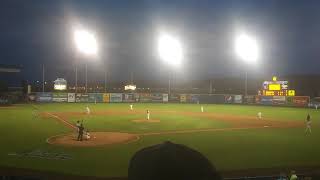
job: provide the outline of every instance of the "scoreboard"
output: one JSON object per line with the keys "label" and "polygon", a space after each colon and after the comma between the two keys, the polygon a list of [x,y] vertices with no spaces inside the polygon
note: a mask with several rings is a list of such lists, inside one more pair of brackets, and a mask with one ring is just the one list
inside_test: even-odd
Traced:
{"label": "scoreboard", "polygon": [[295,90],[290,90],[288,85],[288,81],[279,81],[278,82],[277,77],[273,77],[272,80],[273,81],[264,81],[262,85],[262,89],[263,90],[259,91],[259,95],[268,96],[295,96]]}
{"label": "scoreboard", "polygon": [[295,96],[295,90],[263,90],[262,93],[262,95],[267,96]]}

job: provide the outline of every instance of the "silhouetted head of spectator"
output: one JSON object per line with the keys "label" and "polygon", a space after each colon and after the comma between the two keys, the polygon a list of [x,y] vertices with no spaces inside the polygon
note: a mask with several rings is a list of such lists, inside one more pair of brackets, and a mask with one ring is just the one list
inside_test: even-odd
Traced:
{"label": "silhouetted head of spectator", "polygon": [[214,167],[207,158],[200,153],[186,146],[169,142],[164,142],[164,143],[148,147],[143,149],[139,151],[134,155],[130,161],[128,172],[128,176],[129,180],[220,180],[221,178],[219,174]]}

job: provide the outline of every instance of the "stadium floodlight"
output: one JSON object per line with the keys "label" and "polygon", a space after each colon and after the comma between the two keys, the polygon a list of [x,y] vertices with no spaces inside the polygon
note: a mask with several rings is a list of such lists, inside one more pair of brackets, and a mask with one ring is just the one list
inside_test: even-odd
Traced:
{"label": "stadium floodlight", "polygon": [[[172,66],[179,66],[181,63],[183,58],[183,54],[182,45],[178,39],[178,38],[175,37],[171,35],[164,33],[163,33],[159,36],[158,41],[158,52],[161,59]],[[171,78],[169,74],[168,93],[170,97],[171,89]]]}
{"label": "stadium floodlight", "polygon": [[172,36],[168,34],[161,34],[158,39],[158,52],[161,59],[171,65],[178,66],[176,65],[180,65],[183,58],[183,53],[182,46],[180,42],[177,38]]}
{"label": "stadium floodlight", "polygon": [[[238,56],[244,61],[251,64],[256,62],[259,56],[259,50],[256,39],[246,34],[241,34],[235,38],[235,51]],[[245,96],[247,96],[247,72],[246,70],[245,77]]]}
{"label": "stadium floodlight", "polygon": [[[96,56],[98,51],[98,47],[96,39],[94,35],[88,31],[81,29],[74,31],[74,41],[77,48],[80,52],[86,55],[92,56]],[[86,64],[86,71],[85,75],[86,79],[85,81],[86,93],[87,91],[87,62]],[[77,90],[77,66],[76,68],[76,92]]]}
{"label": "stadium floodlight", "polygon": [[76,46],[80,52],[85,54],[88,55],[96,55],[98,50],[97,46],[97,42],[95,37],[94,34],[91,33],[85,30],[76,30],[74,33],[74,39]]}
{"label": "stadium floodlight", "polygon": [[249,63],[253,63],[257,61],[259,55],[259,51],[256,39],[247,35],[248,34],[242,34],[238,36],[235,41],[235,50],[238,56],[243,60]]}

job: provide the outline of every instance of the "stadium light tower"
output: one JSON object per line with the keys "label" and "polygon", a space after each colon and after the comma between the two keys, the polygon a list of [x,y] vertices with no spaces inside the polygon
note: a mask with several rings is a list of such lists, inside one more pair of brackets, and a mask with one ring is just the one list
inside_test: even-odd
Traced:
{"label": "stadium light tower", "polygon": [[[94,35],[88,31],[81,29],[79,29],[74,31],[74,41],[78,51],[87,56],[96,56],[98,51],[98,47],[96,39]],[[85,75],[85,87],[87,93],[87,64],[86,62]],[[76,68],[76,92],[77,90],[77,66]]]}
{"label": "stadium light tower", "polygon": [[[235,38],[235,51],[238,56],[245,62],[248,64],[255,64],[259,57],[259,50],[256,39],[246,34],[241,34]],[[247,71],[246,69],[245,78],[245,96],[247,96]]]}
{"label": "stadium light tower", "polygon": [[[177,67],[177,66],[181,65],[181,64],[183,57],[183,53],[182,46],[179,40],[175,37],[171,35],[162,33],[158,38],[158,53],[161,59],[173,67]],[[169,74],[168,93],[170,96],[171,88],[171,78]]]}

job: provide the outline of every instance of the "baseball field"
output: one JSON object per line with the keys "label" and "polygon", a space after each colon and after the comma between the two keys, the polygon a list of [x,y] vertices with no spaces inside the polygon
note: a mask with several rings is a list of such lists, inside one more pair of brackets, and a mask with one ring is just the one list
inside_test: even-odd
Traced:
{"label": "baseball field", "polygon": [[[53,103],[51,104],[33,104],[17,105],[6,107],[0,107],[0,166],[34,169],[44,171],[86,176],[123,177],[127,176],[128,163],[133,154],[141,148],[169,140],[173,142],[186,145],[201,152],[221,171],[241,170],[246,169],[269,168],[304,167],[320,166],[320,145],[319,141],[320,133],[320,112],[314,109],[256,106],[230,105],[211,105],[203,104],[204,112],[200,111],[201,104],[156,104],[138,103],[133,105],[132,111],[127,103],[111,104],[97,104]],[[90,140],[76,141],[76,131],[75,124],[78,120],[84,124],[85,129],[90,132]],[[309,112],[312,120],[312,134],[305,134],[305,119]],[[150,120],[146,120],[146,110],[150,110]],[[86,114],[86,105],[88,105],[91,111],[90,115]],[[257,112],[262,112],[262,120],[257,117]]]}

